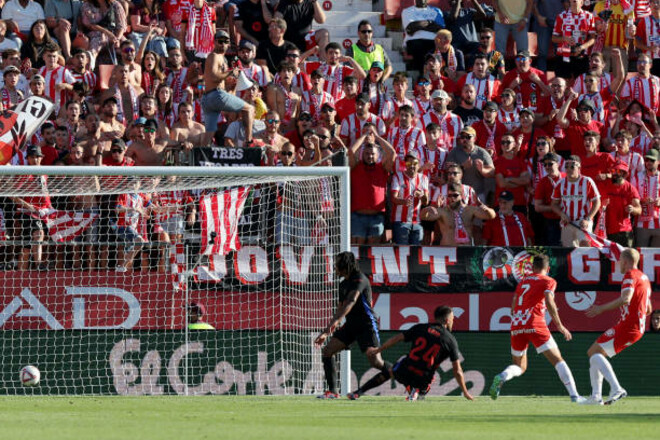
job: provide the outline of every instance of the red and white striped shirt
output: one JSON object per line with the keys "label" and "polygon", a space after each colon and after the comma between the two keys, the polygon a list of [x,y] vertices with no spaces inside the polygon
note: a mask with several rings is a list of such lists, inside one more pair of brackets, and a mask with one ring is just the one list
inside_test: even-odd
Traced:
{"label": "red and white striped shirt", "polygon": [[[586,73],[579,76],[575,81],[572,88],[575,92],[579,94],[586,94],[587,92],[586,84],[585,83]],[[611,75],[608,73],[604,73],[599,79],[599,92],[610,86],[612,81]]]}
{"label": "red and white striped shirt", "polygon": [[592,119],[602,123],[606,123],[609,115],[609,106],[612,101],[613,97],[608,87],[598,92],[590,94],[581,94],[578,98],[576,102],[580,102],[584,99],[589,99],[594,103],[596,110],[592,117]]}
{"label": "red and white striped shirt", "polygon": [[188,67],[182,67],[178,72],[168,69],[166,78],[166,82],[167,86],[171,88],[173,96],[173,102],[178,105],[183,99],[184,90],[185,90],[187,86],[186,79],[188,72]]}
{"label": "red and white striped shirt", "polygon": [[97,85],[97,76],[94,72],[88,71],[84,73],[78,73],[71,69],[71,73],[76,82],[81,82],[88,85],[90,91],[95,90]]}
{"label": "red and white striped shirt", "polygon": [[638,74],[626,80],[620,94],[621,98],[640,101],[639,102],[648,109],[656,114],[660,109],[660,79],[656,76],[652,75],[648,78],[643,78]]}
{"label": "red and white striped shirt", "polygon": [[650,0],[634,0],[634,9],[635,17],[639,19],[651,14]]}
{"label": "red and white striped shirt", "polygon": [[656,19],[652,16],[648,15],[637,22],[636,38],[643,44],[653,49],[648,51],[643,51],[643,53],[649,56],[653,59],[657,59],[660,58],[660,20]]}
{"label": "red and white striped shirt", "polygon": [[23,94],[20,90],[16,89],[12,92],[5,87],[1,87],[0,90],[0,97],[4,110],[7,110],[16,105],[24,100]]}
{"label": "red and white striped shirt", "polygon": [[417,127],[409,126],[406,130],[398,126],[391,126],[388,131],[387,140],[395,150],[399,160],[403,161],[406,154],[414,149],[420,150],[426,143],[426,138],[424,132]]}
{"label": "red and white striped shirt", "polygon": [[415,108],[414,102],[409,99],[404,97],[405,98],[401,101],[397,100],[395,96],[392,96],[389,100],[390,103],[392,108],[393,114],[395,116],[398,112],[400,107],[407,105],[413,107],[414,110]]}
{"label": "red and white striped shirt", "polygon": [[[443,184],[441,187],[433,186],[431,194],[430,202],[440,207],[448,207],[447,202],[448,184]],[[472,206],[479,206],[480,204],[478,197],[472,186],[464,184],[462,184],[462,200]]]}
{"label": "red and white striped shirt", "polygon": [[444,115],[440,115],[433,110],[429,110],[418,122],[417,125],[420,129],[425,130],[425,128],[428,124],[433,123],[437,124],[441,127],[441,131],[448,134],[451,139],[451,148],[447,148],[450,150],[456,146],[456,140],[460,132],[463,127],[463,123],[460,117],[448,110]]}
{"label": "red and white striped shirt", "polygon": [[329,103],[334,104],[335,102],[334,98],[327,92],[323,91],[319,94],[315,94],[311,91],[302,91],[301,110],[303,112],[309,112],[317,123],[321,116],[321,110],[324,104]]}
{"label": "red and white striped shirt", "polygon": [[[553,36],[564,37],[572,37],[576,40],[576,44],[581,44],[585,43],[589,35],[595,33],[595,25],[594,16],[589,12],[582,10],[577,14],[572,13],[569,9],[559,14],[556,18],[553,32]],[[571,47],[566,43],[560,43],[557,49],[557,55],[566,58],[571,56]]]}
{"label": "red and white striped shirt", "polygon": [[430,98],[427,102],[419,98],[416,98],[413,102],[413,109],[414,109],[417,116],[419,118],[423,117],[426,113],[432,109],[432,103]]}
{"label": "red and white striped shirt", "polygon": [[360,120],[355,112],[342,121],[340,129],[340,136],[349,139],[350,145],[354,143],[357,138],[361,136],[362,127],[367,123],[371,123],[375,125],[377,131],[380,136],[384,136],[386,132],[386,128],[382,119],[371,113],[369,113],[365,120]]}
{"label": "red and white striped shirt", "polygon": [[476,90],[476,100],[475,107],[481,110],[487,101],[492,101],[494,96],[497,96],[500,88],[500,82],[494,75],[489,75],[482,79],[476,77],[472,71],[458,81],[456,88],[456,90],[461,90],[465,84],[473,85]]}
{"label": "red and white striped shirt", "polygon": [[[302,91],[311,90],[311,80],[308,74],[299,68],[292,80],[292,87],[299,87]],[[280,77],[278,72],[274,77],[273,82],[278,84],[280,81]]]}
{"label": "red and white striped shirt", "polygon": [[413,196],[414,192],[418,190],[424,192],[428,197],[429,191],[429,185],[428,178],[419,172],[412,178],[403,172],[398,172],[392,177],[391,190],[393,195],[398,193],[398,197],[409,199],[411,203],[404,205],[393,205],[392,210],[392,222],[414,223],[418,223],[422,202],[421,198],[417,198]]}
{"label": "red and white striped shirt", "polygon": [[268,78],[265,70],[263,66],[258,65],[254,63],[249,67],[242,67],[242,71],[248,78],[253,80],[261,87],[265,87],[268,83]]}
{"label": "red and white striped shirt", "polygon": [[339,64],[332,66],[325,63],[311,62],[306,64],[307,72],[311,72],[317,69],[319,69],[323,75],[325,80],[324,85],[324,90],[332,95],[336,102],[344,97],[344,93],[342,87],[343,81],[345,77],[349,76],[353,73],[354,69],[350,67]]}
{"label": "red and white striped shirt", "polygon": [[184,216],[186,205],[193,204],[193,198],[187,190],[173,190],[175,191],[159,192],[154,194],[152,200],[155,205],[163,208],[168,207],[167,212],[155,212],[155,220],[157,224],[161,224],[168,219],[174,216]]}
{"label": "red and white striped shirt", "polygon": [[497,115],[497,120],[501,123],[505,125],[508,131],[512,131],[520,126],[519,117],[519,113],[515,110],[510,112],[503,110],[505,109],[499,108]]}
{"label": "red and white striped shirt", "polygon": [[132,208],[132,210],[126,211],[117,211],[117,227],[128,227],[132,228],[145,238],[144,233],[146,219],[138,212],[134,209],[148,207],[150,203],[144,194],[139,193],[125,194],[120,194],[117,198],[117,206],[120,207]]}
{"label": "red and white striped shirt", "polygon": [[581,176],[574,182],[569,181],[567,177],[561,180],[555,187],[552,196],[552,200],[560,200],[561,211],[565,213],[571,221],[579,221],[587,218],[590,208],[596,199],[601,198],[594,181],[590,178],[585,176]]}
{"label": "red and white striped shirt", "polygon": [[55,109],[56,113],[59,112],[61,106],[65,104],[66,102],[68,92],[64,89],[59,91],[56,90],[56,85],[64,83],[73,85],[76,82],[70,71],[66,67],[58,66],[54,70],[49,70],[44,66],[39,70],[39,74],[43,76],[45,81],[45,90],[44,95],[52,101],[55,105]]}
{"label": "red and white striped shirt", "polygon": [[615,151],[610,153],[615,161],[621,161],[627,164],[629,169],[628,176],[628,181],[632,176],[636,176],[639,172],[640,173],[644,172],[645,168],[644,161],[643,157],[638,153],[631,150],[625,155]]}
{"label": "red and white striped shirt", "polygon": [[647,153],[650,148],[652,144],[652,139],[642,130],[638,135],[631,140],[630,150],[635,152],[639,154],[643,157]]}
{"label": "red and white striped shirt", "polygon": [[437,176],[439,172],[443,169],[449,152],[445,149],[441,148],[437,148],[433,150],[428,149],[427,144],[417,148],[417,152],[420,159],[420,167],[427,163],[432,163],[434,166],[433,170],[427,170],[423,173],[431,180],[431,176]]}
{"label": "red and white striped shirt", "polygon": [[655,229],[660,228],[660,208],[654,202],[646,203],[645,200],[650,199],[654,200],[660,197],[660,174],[650,175],[645,171],[634,176],[631,183],[638,191],[640,197],[640,201],[642,209],[642,213],[637,218],[636,228]]}

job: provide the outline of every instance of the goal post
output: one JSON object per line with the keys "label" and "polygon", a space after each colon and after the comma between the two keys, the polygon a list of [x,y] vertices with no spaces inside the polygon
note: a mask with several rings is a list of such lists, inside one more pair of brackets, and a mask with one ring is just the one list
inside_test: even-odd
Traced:
{"label": "goal post", "polygon": [[[338,290],[332,262],[337,252],[351,251],[349,169],[345,167],[102,167],[0,166],[0,273],[4,282],[0,294],[0,346],[3,353],[0,368],[4,394],[118,394],[122,395],[167,394],[314,394],[323,392],[324,380],[319,349],[312,343],[337,308]],[[27,364],[41,369],[41,385],[32,389],[20,386],[18,371]],[[341,391],[346,394],[350,385],[350,352],[343,352],[340,364]],[[210,325],[215,330],[199,330]]]}

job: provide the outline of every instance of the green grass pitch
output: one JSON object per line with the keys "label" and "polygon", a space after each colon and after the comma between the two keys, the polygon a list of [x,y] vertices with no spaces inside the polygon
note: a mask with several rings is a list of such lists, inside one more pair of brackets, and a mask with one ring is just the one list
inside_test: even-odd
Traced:
{"label": "green grass pitch", "polygon": [[429,398],[423,401],[407,402],[401,397],[364,397],[357,401],[321,401],[311,397],[171,397],[0,397],[0,424],[3,439],[120,439],[124,440],[167,439],[267,439],[312,439],[329,438],[357,440],[384,439],[585,439],[658,438],[660,426],[660,398],[627,398],[611,406],[590,407],[571,404],[568,398],[550,397],[502,397],[495,402],[484,396],[471,403],[459,397]]}

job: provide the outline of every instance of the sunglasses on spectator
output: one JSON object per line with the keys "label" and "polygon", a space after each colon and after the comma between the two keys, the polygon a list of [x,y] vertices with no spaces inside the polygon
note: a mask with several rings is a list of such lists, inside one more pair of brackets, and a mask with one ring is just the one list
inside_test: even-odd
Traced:
{"label": "sunglasses on spectator", "polygon": [[540,141],[536,143],[537,148],[539,146],[546,146],[549,144],[545,141]]}
{"label": "sunglasses on spectator", "polygon": [[123,52],[126,53],[134,53],[135,51],[135,49],[130,47],[127,47],[123,49]]}
{"label": "sunglasses on spectator", "polygon": [[589,112],[590,110],[589,108],[583,107],[579,107],[578,109],[577,107],[577,112]]}
{"label": "sunglasses on spectator", "polygon": [[110,150],[112,154],[119,154],[123,152],[123,150],[117,149],[112,149]]}
{"label": "sunglasses on spectator", "polygon": [[594,83],[597,82],[593,79],[585,79],[584,82],[587,83]]}
{"label": "sunglasses on spectator", "polygon": [[473,138],[473,136],[469,134],[462,134],[458,137],[460,137],[460,139],[464,139],[468,140]]}
{"label": "sunglasses on spectator", "polygon": [[333,112],[336,110],[330,107],[324,107],[322,110],[322,112],[327,112],[325,113]]}
{"label": "sunglasses on spectator", "polygon": [[316,136],[318,137],[318,138],[322,140],[326,140],[330,138],[330,137],[326,135],[322,135],[320,134]]}
{"label": "sunglasses on spectator", "polygon": [[523,62],[527,60],[528,60],[528,58],[523,56],[518,56],[514,59],[517,61]]}
{"label": "sunglasses on spectator", "polygon": [[423,86],[428,86],[432,84],[428,81],[421,81],[416,84]]}
{"label": "sunglasses on spectator", "polygon": [[369,29],[363,29],[365,30],[361,30],[360,33],[365,34],[369,34],[373,33],[373,30]]}
{"label": "sunglasses on spectator", "polygon": [[298,117],[299,122],[300,121],[310,121],[312,120],[311,116],[305,115]]}
{"label": "sunglasses on spectator", "polygon": [[414,159],[410,159],[405,161],[406,164],[418,164],[419,162],[418,160]]}
{"label": "sunglasses on spectator", "polygon": [[215,40],[217,42],[223,44],[229,44],[229,39],[221,38],[219,38]]}
{"label": "sunglasses on spectator", "polygon": [[156,129],[154,128],[144,127],[146,128],[143,128],[144,133],[155,133],[156,131]]}
{"label": "sunglasses on spectator", "polygon": [[328,146],[326,147],[321,147],[320,150],[327,151],[325,150],[330,150],[330,147]]}
{"label": "sunglasses on spectator", "polygon": [[447,198],[454,198],[452,199],[459,198],[461,196],[460,193],[448,193],[447,196]]}
{"label": "sunglasses on spectator", "polygon": [[278,153],[284,156],[292,157],[294,154],[294,152],[288,151],[281,151]]}
{"label": "sunglasses on spectator", "polygon": [[300,54],[292,53],[288,53],[287,52],[286,57],[293,58],[299,58],[300,56]]}
{"label": "sunglasses on spectator", "polygon": [[656,160],[652,158],[646,157],[644,159],[645,162],[655,162]]}
{"label": "sunglasses on spectator", "polygon": [[637,64],[649,64],[651,63],[647,60],[641,59],[643,60],[639,60],[638,59]]}
{"label": "sunglasses on spectator", "polygon": [[266,122],[270,124],[273,124],[278,123],[281,121],[278,119],[268,118],[270,119],[266,119]]}
{"label": "sunglasses on spectator", "polygon": [[555,163],[553,162],[547,162],[542,165],[546,168],[550,168]]}
{"label": "sunglasses on spectator", "polygon": [[513,143],[513,141],[507,140],[502,140],[501,143],[503,145],[509,145]]}
{"label": "sunglasses on spectator", "polygon": [[448,172],[445,174],[455,176],[460,175],[460,172],[456,171],[450,171],[452,172]]}
{"label": "sunglasses on spectator", "polygon": [[502,94],[502,97],[507,97],[512,98],[515,96],[509,93],[505,93],[507,94]]}

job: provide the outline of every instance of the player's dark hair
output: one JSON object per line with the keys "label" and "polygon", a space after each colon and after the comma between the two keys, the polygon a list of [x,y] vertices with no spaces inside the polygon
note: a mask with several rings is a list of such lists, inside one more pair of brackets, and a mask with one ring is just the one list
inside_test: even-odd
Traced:
{"label": "player's dark hair", "polygon": [[339,253],[335,257],[335,266],[342,271],[350,274],[360,272],[360,269],[357,260],[352,252],[347,251]]}
{"label": "player's dark hair", "polygon": [[361,20],[358,25],[357,29],[360,30],[361,27],[367,25],[371,26],[371,25],[370,21],[365,19],[366,20]]}
{"label": "player's dark hair", "polygon": [[545,255],[536,255],[533,259],[532,265],[533,269],[537,270],[541,270],[545,269],[549,267],[549,258]]}
{"label": "player's dark hair", "polygon": [[356,77],[352,76],[348,76],[343,79],[343,84],[351,84],[356,85],[358,84],[358,80]]}
{"label": "player's dark hair", "polygon": [[453,311],[451,307],[444,305],[437,307],[434,312],[434,317],[437,323],[444,324],[446,323],[449,316]]}
{"label": "player's dark hair", "polygon": [[325,48],[325,52],[327,53],[328,51],[333,49],[341,51],[341,47],[338,43],[334,42],[331,42],[327,44]]}

